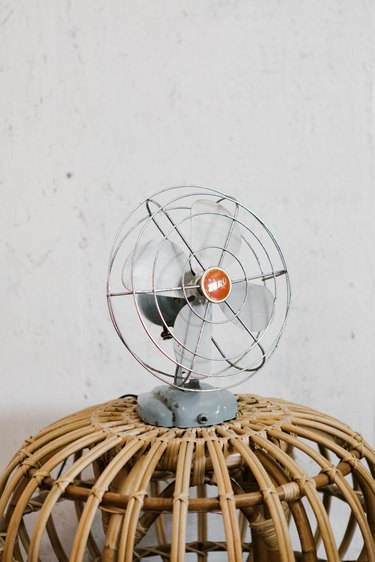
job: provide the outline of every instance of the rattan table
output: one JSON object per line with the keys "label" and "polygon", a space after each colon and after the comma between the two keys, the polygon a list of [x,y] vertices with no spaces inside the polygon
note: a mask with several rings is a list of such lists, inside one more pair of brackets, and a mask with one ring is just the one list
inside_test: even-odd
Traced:
{"label": "rattan table", "polygon": [[33,438],[28,438],[9,464],[0,481],[0,512],[1,518],[0,562],[57,560],[62,561],[129,561],[146,559],[179,562],[184,560],[213,561],[336,561],[345,559],[348,548],[352,560],[375,561],[375,454],[361,436],[339,421],[311,409],[281,400],[248,395],[238,395],[239,414],[235,420],[211,427],[186,429],[155,427],[140,421],[134,398],[119,399],[75,413],[49,426]]}

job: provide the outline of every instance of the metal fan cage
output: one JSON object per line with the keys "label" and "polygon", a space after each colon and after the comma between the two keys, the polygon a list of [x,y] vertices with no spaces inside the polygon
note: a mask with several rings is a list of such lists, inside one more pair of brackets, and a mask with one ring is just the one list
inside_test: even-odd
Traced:
{"label": "metal fan cage", "polygon": [[[107,300],[112,322],[122,342],[142,366],[161,380],[173,386],[185,385],[191,378],[198,378],[210,383],[210,389],[229,388],[244,382],[264,365],[276,348],[284,328],[290,304],[290,285],[285,259],[277,242],[267,226],[249,209],[235,199],[217,190],[194,186],[182,186],[162,190],[146,199],[133,210],[123,222],[116,236],[110,255],[107,283]],[[244,303],[251,283],[262,284],[272,292],[273,298],[272,314],[266,329],[255,333],[243,325],[241,330],[230,321],[239,318],[243,304],[236,309],[231,308],[232,317],[215,317],[219,306],[208,301],[202,320],[204,325],[210,323],[214,334],[219,333],[219,339],[211,338],[213,353],[208,354],[198,349],[189,349],[177,336],[172,326],[167,323],[160,296],[176,289],[183,291],[187,306],[197,315],[189,300],[192,292],[198,290],[199,286],[192,276],[196,267],[206,270],[205,256],[217,255],[215,266],[219,266],[230,256],[234,273],[233,283],[244,283]],[[179,287],[161,287],[157,285],[158,260],[164,244],[175,243],[186,253],[186,262]],[[218,217],[226,229],[225,241],[222,234],[219,243],[193,247],[192,237],[197,224],[202,229],[203,220],[215,225],[216,218],[213,212],[193,213],[192,208],[194,203],[201,200],[219,203],[226,211]],[[150,240],[157,240],[158,244],[152,264],[152,273],[147,289],[137,287],[134,275],[134,263],[142,245]],[[163,332],[149,322],[139,304],[140,295],[152,295]],[[178,360],[173,352],[174,341],[190,353],[204,361],[208,368],[188,367]],[[129,291],[123,284],[123,267],[132,253],[131,270],[132,287]],[[231,249],[231,238],[234,228],[239,229],[241,236],[241,252],[237,256]],[[137,330],[135,326],[142,326],[154,346],[144,346],[143,330]],[[177,374],[183,368],[186,373],[182,380],[177,380]],[[212,307],[214,318],[207,318],[207,312]],[[198,390],[193,386],[187,390]]]}

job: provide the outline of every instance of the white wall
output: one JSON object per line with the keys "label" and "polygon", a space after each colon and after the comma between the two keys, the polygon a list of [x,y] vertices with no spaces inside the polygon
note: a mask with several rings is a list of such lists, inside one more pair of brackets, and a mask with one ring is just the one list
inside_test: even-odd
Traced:
{"label": "white wall", "polygon": [[217,187],[241,200],[264,219],[279,240],[289,265],[293,291],[293,304],[286,332],[271,362],[241,390],[279,396],[310,405],[343,419],[374,442],[375,294],[374,155],[374,58],[375,34],[373,1],[331,0],[213,0],[168,2],[164,0],[82,0],[78,1],[13,0],[0,5],[1,192],[1,314],[0,469],[26,436],[57,418],[82,407],[152,386],[155,382],[125,351],[110,324],[105,298],[105,279],[109,249],[120,221],[138,201],[162,187],[190,183]]}

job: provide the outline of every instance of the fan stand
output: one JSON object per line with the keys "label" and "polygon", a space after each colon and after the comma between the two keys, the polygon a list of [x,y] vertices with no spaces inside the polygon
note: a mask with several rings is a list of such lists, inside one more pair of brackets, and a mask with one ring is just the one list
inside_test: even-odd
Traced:
{"label": "fan stand", "polygon": [[237,413],[237,402],[235,397],[229,390],[216,390],[208,384],[201,383],[196,379],[191,379],[184,387],[178,388],[165,385],[158,386],[150,392],[142,393],[138,398],[138,413],[143,421],[157,426],[186,428],[191,427],[204,427],[224,422],[235,418]]}

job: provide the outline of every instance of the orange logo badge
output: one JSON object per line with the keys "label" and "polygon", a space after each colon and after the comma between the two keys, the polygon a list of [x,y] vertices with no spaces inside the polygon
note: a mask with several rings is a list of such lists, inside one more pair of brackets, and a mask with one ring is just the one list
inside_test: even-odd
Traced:
{"label": "orange logo badge", "polygon": [[200,282],[201,289],[205,297],[212,302],[222,302],[226,300],[231,291],[231,281],[227,273],[222,268],[214,267],[205,271]]}

